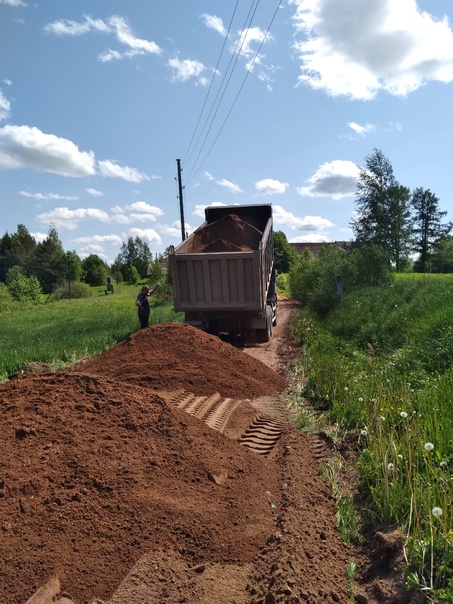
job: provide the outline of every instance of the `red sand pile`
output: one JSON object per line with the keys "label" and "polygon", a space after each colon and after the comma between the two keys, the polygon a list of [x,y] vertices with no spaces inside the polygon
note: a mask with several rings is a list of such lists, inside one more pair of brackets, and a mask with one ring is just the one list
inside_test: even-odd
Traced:
{"label": "red sand pile", "polygon": [[207,396],[217,392],[226,397],[244,399],[251,399],[264,395],[272,395],[283,391],[287,385],[287,380],[265,365],[229,344],[196,328],[180,323],[167,323],[152,326],[134,333],[123,342],[113,347],[98,357],[76,366],[75,370],[85,373],[99,375],[148,387],[156,391],[166,391],[187,390],[197,396]]}
{"label": "red sand pile", "polygon": [[[277,469],[187,414],[169,407],[147,389],[112,379],[73,373],[37,375],[0,384],[0,420],[2,428],[2,449],[0,467],[0,600],[3,604],[22,604],[55,573],[62,585],[78,603],[86,604],[94,597],[107,598],[143,553],[151,549],[177,552],[194,565],[205,560],[221,562],[248,562],[272,532],[275,514],[269,505],[268,490],[278,500]],[[211,476],[224,474],[228,477],[223,485],[215,484]]]}
{"label": "red sand pile", "polygon": [[262,232],[248,223],[242,220],[235,213],[224,217],[195,231],[191,249],[191,253],[208,252],[245,251],[258,250],[262,236]]}

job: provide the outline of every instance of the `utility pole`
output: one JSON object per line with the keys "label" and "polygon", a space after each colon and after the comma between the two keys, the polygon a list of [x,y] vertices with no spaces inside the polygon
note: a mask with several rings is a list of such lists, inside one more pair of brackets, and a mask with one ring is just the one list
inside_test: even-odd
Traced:
{"label": "utility pole", "polygon": [[183,190],[181,174],[181,159],[176,160],[177,164],[178,184],[179,195],[180,215],[181,229],[182,241],[184,241],[186,237],[185,232],[184,210],[183,199]]}

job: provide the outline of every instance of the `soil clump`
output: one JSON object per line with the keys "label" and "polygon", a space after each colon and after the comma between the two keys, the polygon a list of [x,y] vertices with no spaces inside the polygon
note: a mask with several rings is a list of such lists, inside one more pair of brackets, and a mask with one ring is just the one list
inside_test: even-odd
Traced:
{"label": "soil clump", "polygon": [[258,250],[262,235],[261,231],[240,218],[235,213],[221,218],[196,230],[193,235],[193,239],[190,253],[211,252],[236,251],[247,251]]}

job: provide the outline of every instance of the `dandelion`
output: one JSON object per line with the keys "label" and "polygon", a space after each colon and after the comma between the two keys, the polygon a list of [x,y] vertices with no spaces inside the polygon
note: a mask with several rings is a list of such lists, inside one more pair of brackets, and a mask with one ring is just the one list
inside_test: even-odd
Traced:
{"label": "dandelion", "polygon": [[401,413],[400,411],[400,416],[404,419],[405,419],[409,416],[408,415],[406,412],[402,411]]}
{"label": "dandelion", "polygon": [[441,461],[443,462],[440,462],[440,468],[445,469],[448,465],[449,464],[445,461]]}
{"label": "dandelion", "polygon": [[361,402],[363,402],[364,398],[363,400],[363,397],[359,397],[358,401]]}
{"label": "dandelion", "polygon": [[361,430],[360,435],[364,437],[368,436],[368,430],[365,428]]}
{"label": "dandelion", "polygon": [[346,386],[344,388],[345,393],[346,392],[350,389]]}
{"label": "dandelion", "polygon": [[384,420],[385,422],[385,416],[381,416],[383,415],[379,416],[378,416],[377,420],[378,418],[378,420],[383,422]]}
{"label": "dandelion", "polygon": [[394,464],[392,463],[388,463],[387,468],[389,471],[393,471],[394,469]]}
{"label": "dandelion", "polygon": [[402,454],[398,454],[398,459],[402,461],[404,458]]}
{"label": "dandelion", "polygon": [[441,508],[437,507],[434,507],[432,510],[432,515],[436,517],[440,517],[441,516],[443,512]]}
{"label": "dandelion", "polygon": [[429,442],[428,442],[424,445],[424,449],[429,452],[433,450],[434,448],[434,447],[433,443]]}

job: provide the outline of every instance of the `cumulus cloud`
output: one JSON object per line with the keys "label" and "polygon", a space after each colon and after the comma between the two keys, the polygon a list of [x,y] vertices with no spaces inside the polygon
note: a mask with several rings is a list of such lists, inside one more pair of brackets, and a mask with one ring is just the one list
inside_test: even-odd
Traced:
{"label": "cumulus cloud", "polygon": [[119,165],[117,162],[110,160],[103,160],[98,162],[99,173],[104,177],[113,178],[118,178],[130,182],[142,182],[146,180],[150,180],[148,176],[134,168]]}
{"label": "cumulus cloud", "polygon": [[0,89],[0,121],[7,119],[10,115],[11,111],[11,106],[10,102]]}
{"label": "cumulus cloud", "polygon": [[11,6],[27,6],[26,3],[21,0],[0,0],[0,4],[3,4]]}
{"label": "cumulus cloud", "polygon": [[107,212],[93,208],[83,208],[72,210],[66,207],[58,207],[49,212],[40,214],[35,218],[42,224],[52,224],[56,229],[67,230],[73,230],[77,228],[82,220],[97,220],[106,223],[110,220]]}
{"label": "cumulus cloud", "polygon": [[235,184],[230,181],[226,179],[222,179],[218,180],[211,174],[206,170],[203,175],[209,180],[214,182],[220,186],[228,189],[232,193],[234,194],[243,192],[243,189],[239,185]]}
{"label": "cumulus cloud", "polygon": [[99,174],[104,177],[117,178],[131,182],[140,182],[150,179],[147,175],[127,166],[122,166],[111,160],[96,161],[93,151],[86,152],[80,151],[76,145],[70,140],[51,134],[44,133],[35,127],[7,125],[0,129],[0,169],[19,169],[28,168],[68,177],[81,177]]}
{"label": "cumulus cloud", "polygon": [[255,188],[259,195],[270,196],[285,193],[289,185],[280,181],[273,179],[264,179],[255,183]]}
{"label": "cumulus cloud", "polygon": [[230,47],[231,52],[238,54],[246,59],[246,69],[252,69],[255,64],[257,65],[261,63],[265,55],[258,53],[258,50],[262,44],[269,44],[273,39],[272,35],[258,27],[251,27],[238,32],[238,37]]}
{"label": "cumulus cloud", "polygon": [[153,229],[147,229],[131,228],[129,231],[129,235],[134,238],[137,237],[148,243],[157,246],[162,244],[162,240],[159,234]]}
{"label": "cumulus cloud", "polygon": [[416,0],[343,0],[289,0],[289,4],[295,7],[293,22],[296,30],[304,35],[304,39],[296,42],[295,47],[301,63],[301,74],[298,82],[323,91],[333,96],[344,95],[356,99],[373,99],[381,89],[393,95],[404,96],[430,81],[451,82],[453,78],[453,33],[446,18],[438,20],[418,8]]}
{"label": "cumulus cloud", "polygon": [[356,188],[359,174],[359,167],[351,161],[339,160],[334,161],[322,164],[312,177],[308,179],[309,186],[297,188],[297,192],[302,196],[315,197],[320,197],[329,196],[336,200],[355,195]]}
{"label": "cumulus cloud", "polygon": [[111,234],[113,235],[98,235],[79,237],[72,239],[73,242],[77,244],[90,244],[95,245],[99,247],[104,244],[108,244],[121,245],[123,241],[119,235]]}
{"label": "cumulus cloud", "polygon": [[[160,223],[158,227],[160,232],[165,235],[176,238],[181,238],[181,221],[177,219],[172,225],[161,224]],[[185,229],[185,233],[190,234],[194,231],[193,226],[192,228],[186,221],[184,225]]]}
{"label": "cumulus cloud", "polygon": [[275,223],[284,227],[286,227],[292,230],[311,231],[316,230],[321,231],[334,226],[330,220],[317,216],[306,216],[302,218],[296,216],[290,212],[286,211],[282,206],[277,205],[273,207],[273,218]]}
{"label": "cumulus cloud", "polygon": [[96,189],[92,188],[87,188],[86,190],[91,196],[96,197],[100,197],[104,196],[104,193]]}
{"label": "cumulus cloud", "polygon": [[226,28],[224,27],[223,22],[221,18],[214,15],[202,14],[200,17],[208,28],[212,29],[219,33],[220,35],[225,36],[227,32]]}
{"label": "cumulus cloud", "polygon": [[176,82],[185,82],[189,80],[194,79],[198,85],[207,86],[209,83],[209,78],[202,74],[208,69],[202,62],[190,59],[181,60],[177,57],[174,57],[167,62],[168,67],[173,71],[172,80]]}
{"label": "cumulus cloud", "polygon": [[61,36],[63,35],[78,36],[92,32],[97,32],[114,35],[118,42],[127,48],[127,51],[112,50],[110,49],[102,53],[98,58],[103,62],[121,59],[125,56],[129,58],[137,55],[150,54],[160,55],[163,51],[155,42],[142,39],[135,36],[126,19],[117,15],[113,15],[105,21],[101,19],[94,19],[85,14],[83,22],[65,19],[52,22],[45,26],[45,31]]}
{"label": "cumulus cloud", "polygon": [[67,196],[58,194],[48,193],[30,193],[26,191],[22,190],[18,193],[24,197],[30,198],[41,201],[50,200],[56,200],[77,201],[79,197],[73,196]]}
{"label": "cumulus cloud", "polygon": [[156,222],[157,218],[164,214],[162,210],[143,201],[139,201],[123,207],[115,206],[112,210],[113,215],[112,220],[115,222],[122,224],[130,224],[136,222]]}
{"label": "cumulus cloud", "polygon": [[7,169],[29,168],[70,177],[76,177],[87,176],[95,174],[95,158],[92,152],[81,152],[76,145],[69,140],[41,132],[38,128],[25,126],[7,125],[0,129],[0,168]]}
{"label": "cumulus cloud", "polygon": [[367,124],[363,126],[355,122],[349,122],[348,125],[354,132],[360,136],[364,137],[367,134],[375,130],[375,125],[371,124]]}
{"label": "cumulus cloud", "polygon": [[297,236],[288,240],[291,243],[327,243],[331,240],[326,236],[319,233],[312,232],[314,233],[310,233],[303,235]]}

